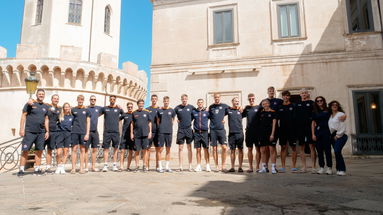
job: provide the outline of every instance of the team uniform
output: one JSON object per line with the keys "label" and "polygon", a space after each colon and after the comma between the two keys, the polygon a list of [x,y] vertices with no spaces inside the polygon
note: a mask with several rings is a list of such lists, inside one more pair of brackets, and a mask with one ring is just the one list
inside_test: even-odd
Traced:
{"label": "team uniform", "polygon": [[87,108],[91,115],[90,118],[90,129],[88,142],[92,149],[93,148],[98,148],[100,140],[99,139],[99,135],[97,127],[98,127],[98,119],[101,114],[102,110],[102,107],[100,106],[90,106]]}
{"label": "team uniform", "polygon": [[259,119],[259,113],[261,109],[261,106],[248,106],[250,105],[246,106],[242,113],[242,117],[247,119],[245,137],[246,146],[252,149],[253,145],[257,146],[261,146],[259,144],[259,135],[257,126]]}
{"label": "team uniform", "polygon": [[296,108],[294,104],[291,103],[286,105],[282,104],[279,108],[278,110],[279,126],[279,144],[284,147],[288,142],[290,146],[296,146],[296,140],[295,123],[294,125],[296,112],[295,110]]}
{"label": "team uniform", "polygon": [[159,116],[157,116],[159,108],[160,107],[153,107],[151,106],[145,109],[150,112],[150,117],[152,124],[152,137],[153,138],[149,139],[149,146],[150,148],[153,144],[156,145],[158,144],[158,135],[157,118]]}
{"label": "team uniform", "polygon": [[45,117],[48,116],[48,112],[49,106],[43,103],[34,102],[32,105],[26,104],[23,109],[23,113],[27,113],[26,117],[25,128],[25,134],[22,141],[22,151],[29,151],[34,143],[35,145],[35,149],[39,151],[44,150],[45,136]]}
{"label": "team uniform", "polygon": [[315,144],[317,150],[318,156],[318,160],[319,166],[323,168],[325,164],[324,160],[324,156],[323,153],[325,153],[327,167],[332,167],[332,163],[331,144],[331,135],[330,130],[328,124],[331,114],[327,111],[320,111],[317,113],[313,113],[313,119],[316,123],[316,126],[314,132],[317,139],[316,143]]}
{"label": "team uniform", "polygon": [[296,133],[297,141],[299,145],[303,145],[307,144],[312,143],[312,135],[311,128],[313,109],[314,101],[310,100],[306,100],[308,101],[302,101],[296,104],[296,114],[295,121]]}
{"label": "team uniform", "polygon": [[91,116],[89,110],[84,107],[73,107],[71,111],[74,118],[73,119],[73,124],[71,136],[72,138],[72,146],[77,145],[83,145],[88,148],[89,146],[88,142],[84,141],[85,133],[86,135],[86,130],[87,118]]}
{"label": "team uniform", "polygon": [[71,135],[73,122],[74,117],[71,115],[65,115],[63,121],[59,122],[58,125],[58,135],[56,144],[56,148],[67,148],[71,147],[72,143]]}
{"label": "team uniform", "polygon": [[45,145],[49,150],[53,150],[57,148],[57,144],[59,132],[57,122],[58,124],[60,114],[62,110],[61,108],[49,105],[48,113],[49,123],[49,138],[45,141]]}
{"label": "team uniform", "polygon": [[[270,103],[270,108],[276,112],[278,112],[279,108],[282,106],[283,102],[283,100],[279,98],[271,98],[273,99],[268,98],[267,99]],[[276,144],[279,138],[279,127],[277,122],[275,129],[274,140],[272,141],[276,143],[274,144]],[[278,118],[277,119],[278,121]]]}
{"label": "team uniform", "polygon": [[201,148],[201,146],[204,148],[209,148],[208,126],[209,114],[209,112],[204,109],[200,110],[195,108],[192,112],[193,120],[194,120],[193,124],[194,132],[194,148]]}
{"label": "team uniform", "polygon": [[132,113],[126,112],[127,113],[123,113],[120,117],[120,120],[124,120],[123,123],[122,134],[121,138],[120,147],[118,148],[123,149],[134,150],[134,141],[131,140],[131,132],[130,134],[131,125],[133,117]]}
{"label": "team uniform", "polygon": [[177,144],[182,144],[186,141],[187,144],[191,144],[193,140],[193,131],[191,127],[192,117],[193,119],[192,112],[195,108],[194,106],[187,104],[189,105],[184,106],[182,105],[178,105],[174,110],[176,114],[179,121],[178,125],[177,138]]}
{"label": "team uniform", "polygon": [[137,110],[133,112],[133,120],[132,120],[134,127],[133,134],[134,132],[134,137],[135,151],[139,151],[150,148],[149,147],[149,142],[148,138],[149,130],[149,122],[152,122],[151,116],[149,111],[144,109],[145,110]]}
{"label": "team uniform", "polygon": [[244,136],[243,132],[242,117],[243,119],[242,114],[239,109],[229,108],[225,110],[228,117],[229,133],[228,138],[229,146],[231,150],[235,150],[236,148],[241,149],[243,149]]}
{"label": "team uniform", "polygon": [[276,144],[276,142],[274,141],[270,141],[270,136],[272,132],[272,127],[274,118],[275,119],[277,119],[277,114],[274,110],[270,111],[261,110],[259,117],[259,136],[260,146],[275,146]]}
{"label": "team uniform", "polygon": [[111,142],[113,148],[118,148],[120,138],[119,127],[119,123],[120,117],[123,113],[123,110],[117,107],[113,107],[107,106],[102,108],[102,112],[100,113],[104,115],[104,128],[103,139],[103,143],[102,147],[105,149],[109,149],[111,145],[110,146]]}
{"label": "team uniform", "polygon": [[158,142],[157,146],[155,143],[155,147],[163,147],[164,145],[167,147],[171,147],[172,142],[173,124],[173,120],[176,115],[175,111],[171,108],[167,108],[169,109],[159,109],[157,113],[157,118],[159,119],[158,130]]}
{"label": "team uniform", "polygon": [[226,114],[226,109],[230,108],[229,107],[228,105],[221,103],[219,104],[213,104],[209,106],[210,127],[211,146],[217,146],[217,143],[220,143],[222,145],[226,145],[226,132],[224,128],[224,124],[222,122]]}

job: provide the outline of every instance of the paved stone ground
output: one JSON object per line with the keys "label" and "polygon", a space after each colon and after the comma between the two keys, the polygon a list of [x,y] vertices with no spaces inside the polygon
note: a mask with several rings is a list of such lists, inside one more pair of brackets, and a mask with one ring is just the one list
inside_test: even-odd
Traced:
{"label": "paved stone ground", "polygon": [[80,214],[175,214],[179,215],[186,214],[293,214],[383,214],[383,159],[347,159],[349,175],[345,177],[309,174],[296,174],[288,173],[275,175],[267,174],[235,174],[196,172],[168,173],[160,174],[152,171],[148,173],[115,172],[101,173],[89,173],[85,175],[53,175],[39,176],[27,175],[20,179],[13,173],[0,174],[0,214]]}

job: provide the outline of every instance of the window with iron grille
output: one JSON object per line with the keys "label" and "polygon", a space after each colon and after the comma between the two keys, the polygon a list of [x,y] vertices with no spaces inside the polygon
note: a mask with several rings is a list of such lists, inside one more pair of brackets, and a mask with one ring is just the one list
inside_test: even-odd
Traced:
{"label": "window with iron grille", "polygon": [[80,24],[81,23],[82,9],[82,0],[70,0],[69,6],[69,10],[68,21],[70,23]]}
{"label": "window with iron grille", "polygon": [[371,0],[347,0],[346,3],[347,7],[347,11],[349,28],[350,33],[363,32],[367,32],[372,31],[374,30],[373,21],[373,16],[372,11]]}
{"label": "window with iron grille", "polygon": [[38,0],[37,2],[36,13],[35,20],[35,24],[41,24],[42,22],[43,8],[44,0]]}
{"label": "window with iron grille", "polygon": [[104,33],[110,35],[110,31],[111,17],[111,10],[110,6],[108,6],[105,8],[105,12],[104,27]]}

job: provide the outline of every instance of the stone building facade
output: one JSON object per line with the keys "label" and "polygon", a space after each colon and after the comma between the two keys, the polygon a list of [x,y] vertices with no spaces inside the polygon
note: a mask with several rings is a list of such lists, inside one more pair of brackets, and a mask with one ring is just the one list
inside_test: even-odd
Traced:
{"label": "stone building facade", "polygon": [[[60,94],[60,105],[68,101],[72,106],[76,105],[76,98],[78,94],[83,94],[86,98],[85,104],[88,105],[90,95],[97,96],[97,105],[103,106],[109,104],[108,95],[117,95],[117,103],[125,109],[127,101],[135,102],[139,99],[145,99],[147,92],[147,85],[148,79],[145,71],[140,71],[137,65],[131,62],[124,63],[122,69],[118,69],[118,64],[120,33],[120,22],[121,0],[69,0],[59,1],[37,0],[25,0],[21,38],[21,42],[17,45],[16,58],[7,58],[7,50],[0,47],[0,100],[5,102],[1,109],[1,129],[0,138],[1,142],[18,137],[20,116],[22,108],[29,96],[27,94],[24,79],[29,76],[29,71],[36,71],[36,75],[40,81],[38,86],[46,90],[46,103],[50,103],[50,97],[54,94]],[[102,118],[100,118],[99,131],[102,132]]]}
{"label": "stone building facade", "polygon": [[301,88],[308,88],[313,99],[320,95],[330,100],[337,100],[344,106],[347,116],[348,133],[351,137],[346,147],[347,153],[362,154],[383,153],[383,113],[383,67],[382,0],[376,0],[203,0],[153,0],[153,49],[151,73],[151,93],[157,94],[161,97],[167,95],[171,97],[173,105],[179,103],[181,93],[187,93],[192,104],[199,98],[203,98],[212,104],[212,95],[216,92],[221,93],[225,102],[229,104],[232,97],[237,96],[245,106],[248,93],[255,93],[258,103],[267,96],[266,89],[270,86],[276,86],[279,98],[282,90],[291,90],[294,99],[299,99],[298,95]]}

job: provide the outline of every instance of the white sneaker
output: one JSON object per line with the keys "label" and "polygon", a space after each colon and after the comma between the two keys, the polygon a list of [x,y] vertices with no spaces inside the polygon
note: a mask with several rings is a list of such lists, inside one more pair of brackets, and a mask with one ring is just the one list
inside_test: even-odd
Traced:
{"label": "white sneaker", "polygon": [[171,173],[173,172],[171,168],[169,168],[165,170],[166,172]]}
{"label": "white sneaker", "polygon": [[272,172],[271,170],[272,174],[277,174],[277,170],[274,168],[272,168]]}
{"label": "white sneaker", "polygon": [[319,172],[314,168],[312,168],[311,171],[312,174],[317,174]]}
{"label": "white sneaker", "polygon": [[209,164],[206,165],[206,170],[207,172],[211,172],[211,169]]}
{"label": "white sneaker", "polygon": [[321,167],[317,172],[319,174],[324,174],[325,173],[324,168]]}
{"label": "white sneaker", "polygon": [[327,168],[326,174],[328,175],[332,175],[333,173],[331,168]]}
{"label": "white sneaker", "polygon": [[61,167],[60,172],[60,174],[66,174],[65,167],[63,167],[65,166]]}
{"label": "white sneaker", "polygon": [[57,167],[55,171],[55,174],[60,174],[61,172],[61,167]]}
{"label": "white sneaker", "polygon": [[201,172],[202,170],[200,165],[198,165],[195,169],[194,171],[197,172]]}
{"label": "white sneaker", "polygon": [[155,170],[159,173],[164,173],[164,170],[162,168],[158,168]]}
{"label": "white sneaker", "polygon": [[104,165],[104,166],[102,170],[103,172],[107,172],[108,170],[108,165]]}
{"label": "white sneaker", "polygon": [[116,165],[113,165],[112,167],[112,171],[116,172],[117,170],[118,172],[118,169]]}
{"label": "white sneaker", "polygon": [[264,168],[263,168],[259,171],[257,172],[259,173],[267,173],[267,170]]}
{"label": "white sneaker", "polygon": [[346,174],[346,172],[344,171],[338,171],[337,175],[340,176],[345,176]]}

